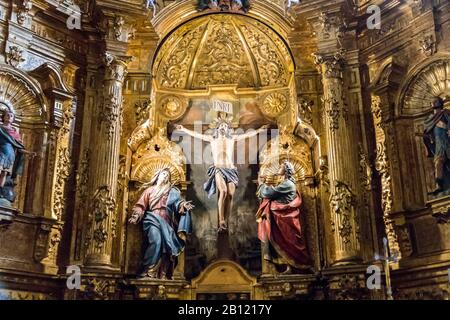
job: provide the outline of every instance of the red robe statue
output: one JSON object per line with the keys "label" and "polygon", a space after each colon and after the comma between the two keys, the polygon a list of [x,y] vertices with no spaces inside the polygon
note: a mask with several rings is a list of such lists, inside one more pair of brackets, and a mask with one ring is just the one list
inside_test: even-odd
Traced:
{"label": "red robe statue", "polygon": [[259,223],[258,230],[258,237],[263,243],[263,258],[277,265],[283,265],[292,267],[296,269],[309,269],[311,265],[305,239],[305,235],[300,222],[302,200],[294,182],[286,178],[283,182],[276,186],[269,186],[265,184],[259,185],[258,194],[262,201],[256,216]]}

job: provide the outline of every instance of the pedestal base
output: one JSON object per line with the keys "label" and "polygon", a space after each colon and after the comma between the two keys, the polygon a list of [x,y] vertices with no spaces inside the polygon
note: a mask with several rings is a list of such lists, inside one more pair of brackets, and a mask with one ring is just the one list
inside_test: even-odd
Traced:
{"label": "pedestal base", "polygon": [[123,298],[127,299],[160,300],[164,300],[168,299],[173,300],[182,300],[190,298],[190,287],[188,282],[177,280],[171,280],[149,279],[144,278],[142,279],[129,279],[124,281],[128,294]]}

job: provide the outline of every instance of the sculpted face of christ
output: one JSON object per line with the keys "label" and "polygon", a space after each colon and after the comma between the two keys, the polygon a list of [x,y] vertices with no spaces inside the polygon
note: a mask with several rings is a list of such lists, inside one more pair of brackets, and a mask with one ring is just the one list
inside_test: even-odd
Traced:
{"label": "sculpted face of christ", "polygon": [[204,189],[208,194],[208,198],[218,191],[218,220],[219,222],[218,231],[223,232],[227,231],[227,222],[231,212],[234,194],[239,181],[238,176],[238,172],[233,162],[234,156],[234,142],[255,136],[266,130],[269,126],[264,126],[257,130],[249,132],[245,134],[234,135],[227,121],[220,121],[212,135],[206,135],[187,129],[180,125],[177,126],[176,129],[191,136],[210,143],[214,163],[207,171],[208,179],[204,185]]}

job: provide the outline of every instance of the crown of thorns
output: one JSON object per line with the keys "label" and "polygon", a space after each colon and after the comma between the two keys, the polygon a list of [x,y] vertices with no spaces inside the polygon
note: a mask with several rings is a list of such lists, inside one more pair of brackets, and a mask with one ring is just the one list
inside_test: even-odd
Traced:
{"label": "crown of thorns", "polygon": [[227,124],[230,128],[232,124],[232,117],[227,117],[225,118],[219,117],[215,119],[214,120],[210,125],[210,128],[215,129],[217,128],[223,123]]}

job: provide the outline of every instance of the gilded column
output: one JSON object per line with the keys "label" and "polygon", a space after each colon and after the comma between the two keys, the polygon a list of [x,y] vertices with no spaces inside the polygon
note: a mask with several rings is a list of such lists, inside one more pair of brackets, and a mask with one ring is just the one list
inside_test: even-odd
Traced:
{"label": "gilded column", "polygon": [[356,191],[359,185],[357,165],[358,161],[357,143],[352,134],[348,107],[345,102],[343,87],[343,67],[345,62],[343,49],[333,54],[324,55],[314,54],[315,62],[322,75],[323,91],[323,116],[326,138],[328,165],[328,177],[330,184],[330,196],[329,200],[331,213],[331,230],[333,234],[335,249],[334,264],[340,264],[360,261],[359,224],[357,210],[357,200]]}
{"label": "gilded column", "polygon": [[117,206],[116,199],[118,183],[119,165],[120,139],[122,120],[122,107],[123,103],[122,90],[124,79],[126,75],[128,58],[105,53],[105,73],[103,83],[103,96],[97,107],[97,123],[92,124],[95,128],[92,143],[90,188],[87,227],[87,234],[85,238],[86,252],[85,266],[92,267],[112,267],[111,259],[113,242],[116,236],[117,222]]}

